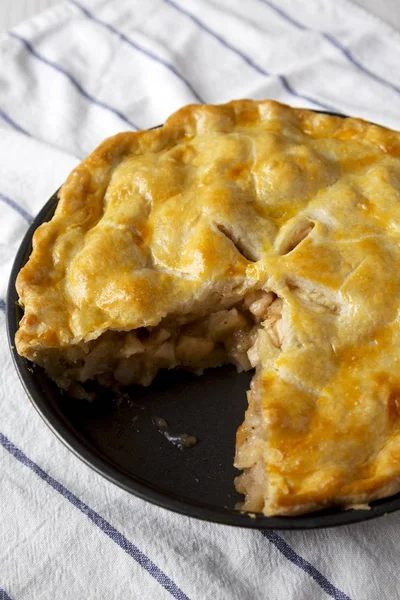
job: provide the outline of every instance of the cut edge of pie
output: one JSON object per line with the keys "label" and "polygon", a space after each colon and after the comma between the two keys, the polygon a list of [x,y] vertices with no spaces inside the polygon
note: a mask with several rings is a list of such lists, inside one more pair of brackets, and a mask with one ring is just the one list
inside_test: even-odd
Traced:
{"label": "cut edge of pie", "polygon": [[[272,515],[297,515],[336,504],[349,509],[400,491],[400,434],[398,427],[400,392],[395,351],[400,348],[400,330],[397,323],[400,291],[394,272],[400,257],[395,247],[397,207],[390,199],[400,202],[400,134],[356,119],[344,119],[291,108],[275,102],[242,100],[219,106],[187,106],[176,113],[158,130],[119,134],[107,140],[73,171],[59,192],[60,199],[54,217],[35,231],[31,257],[18,276],[17,289],[24,312],[16,338],[17,352],[45,368],[50,377],[73,396],[93,399],[81,384],[95,377],[100,385],[149,385],[159,369],[181,367],[200,373],[206,368],[232,362],[240,370],[257,369],[248,394],[249,409],[237,434],[235,466],[244,472],[234,481],[238,491],[245,495],[244,510]],[[387,288],[394,298],[365,297],[372,284]],[[385,206],[377,206],[375,183],[379,184]],[[362,224],[357,228],[353,222],[353,211]],[[385,351],[391,355],[386,363],[381,356]]]}

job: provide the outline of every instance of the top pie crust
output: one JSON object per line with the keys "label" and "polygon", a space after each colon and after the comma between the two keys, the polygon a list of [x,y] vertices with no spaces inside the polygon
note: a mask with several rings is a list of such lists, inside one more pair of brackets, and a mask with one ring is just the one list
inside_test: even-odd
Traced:
{"label": "top pie crust", "polygon": [[272,101],[240,100],[217,106],[186,106],[172,116],[157,130],[122,133],[105,141],[73,171],[60,191],[58,207],[51,221],[40,226],[34,235],[32,256],[18,276],[17,289],[25,313],[16,336],[18,353],[47,368],[63,351],[97,339],[107,331],[124,331],[155,326],[167,319],[206,315],[216,308],[231,306],[255,290],[272,291],[282,302],[278,348],[263,329],[251,351],[257,369],[245,421],[238,433],[236,465],[250,475],[257,466],[259,495],[244,506],[270,514],[298,514],[333,504],[355,506],[400,491],[400,277],[400,134],[356,119],[344,119],[286,106]]}

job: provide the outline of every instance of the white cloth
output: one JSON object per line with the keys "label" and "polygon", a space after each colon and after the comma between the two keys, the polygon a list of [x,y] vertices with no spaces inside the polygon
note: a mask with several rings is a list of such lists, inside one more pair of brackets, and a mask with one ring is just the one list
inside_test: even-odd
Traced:
{"label": "white cloth", "polygon": [[0,41],[0,300],[0,363],[0,599],[29,600],[167,599],[214,600],[313,600],[328,597],[357,600],[393,600],[400,597],[398,567],[400,514],[334,530],[295,532],[266,532],[243,530],[199,521],[165,511],[124,492],[85,466],[51,433],[27,400],[12,364],[5,333],[4,300],[11,263],[31,215],[35,215],[81,157],[90,152],[102,139],[122,129],[157,125],[183,104],[199,101],[220,103],[236,97],[273,98],[296,105],[342,112],[400,128],[400,33],[347,0],[246,0],[115,0],[78,0],[84,4],[68,1],[18,26]]}

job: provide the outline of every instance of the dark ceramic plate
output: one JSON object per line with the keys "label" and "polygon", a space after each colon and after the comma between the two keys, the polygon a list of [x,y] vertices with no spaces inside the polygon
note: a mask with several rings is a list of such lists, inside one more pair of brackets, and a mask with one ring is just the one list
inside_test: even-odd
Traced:
{"label": "dark ceramic plate", "polygon": [[[363,521],[400,509],[400,494],[385,500],[374,502],[370,511],[332,509],[297,517],[268,518],[261,515],[254,519],[235,510],[235,505],[243,498],[234,491],[233,479],[239,473],[232,467],[236,430],[242,421],[247,404],[246,395],[252,373],[237,374],[233,367],[209,368],[202,377],[176,371],[169,371],[159,374],[149,389],[132,386],[129,397],[118,399],[106,395],[93,403],[71,399],[63,395],[43,371],[18,355],[14,347],[14,336],[23,311],[18,307],[15,286],[16,276],[30,255],[32,235],[38,226],[52,217],[57,203],[57,194],[54,194],[40,212],[27,232],[17,254],[10,277],[7,301],[7,314],[9,339],[15,365],[28,396],[46,423],[65,445],[89,466],[117,485],[141,498],[168,509],[197,518],[220,523],[253,528],[297,529],[327,527]],[[166,439],[154,425],[153,418],[164,418],[169,424],[171,432],[193,434],[200,442],[190,449],[181,450]]]}

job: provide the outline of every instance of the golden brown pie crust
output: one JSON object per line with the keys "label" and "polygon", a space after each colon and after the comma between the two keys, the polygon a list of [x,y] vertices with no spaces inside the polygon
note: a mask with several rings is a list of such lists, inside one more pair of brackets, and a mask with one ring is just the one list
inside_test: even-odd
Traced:
{"label": "golden brown pie crust", "polygon": [[[252,355],[257,368],[246,419],[238,433],[236,465],[248,476],[237,483],[248,495],[246,508],[270,515],[299,514],[334,504],[350,507],[400,491],[400,277],[400,134],[356,119],[344,119],[286,106],[270,101],[241,100],[218,106],[186,106],[172,116],[157,130],[122,133],[105,141],[72,172],[58,194],[60,199],[54,218],[34,232],[32,257],[18,275],[17,288],[25,313],[16,336],[18,353],[47,368],[67,350],[95,340],[108,331],[126,332],[191,315],[202,316],[233,305],[260,288],[280,299],[279,322],[269,309]],[[256,478],[259,491],[253,500],[249,491]],[[276,344],[267,330],[275,331]]]}

